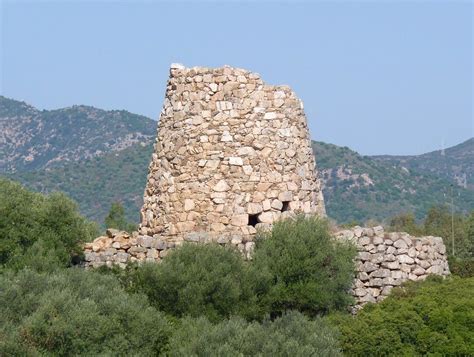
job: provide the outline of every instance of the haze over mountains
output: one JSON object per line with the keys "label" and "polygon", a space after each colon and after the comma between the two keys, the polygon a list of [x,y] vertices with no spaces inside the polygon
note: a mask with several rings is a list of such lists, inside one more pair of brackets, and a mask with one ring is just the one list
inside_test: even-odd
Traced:
{"label": "haze over mountains", "polygon": [[[0,96],[0,174],[21,182],[28,187],[41,192],[64,191],[78,202],[83,214],[101,223],[108,211],[112,202],[119,201],[124,204],[129,219],[137,221],[156,131],[156,121],[124,111],[106,111],[87,106],[76,106],[50,111],[37,109],[24,103]],[[421,218],[432,205],[448,204],[453,196],[455,210],[465,212],[474,209],[474,137],[449,149],[413,156],[362,156],[348,148],[320,142],[313,142],[316,158],[324,183],[324,192],[328,215],[341,223],[355,220],[362,223],[370,219],[382,221],[395,214],[410,211]]]}

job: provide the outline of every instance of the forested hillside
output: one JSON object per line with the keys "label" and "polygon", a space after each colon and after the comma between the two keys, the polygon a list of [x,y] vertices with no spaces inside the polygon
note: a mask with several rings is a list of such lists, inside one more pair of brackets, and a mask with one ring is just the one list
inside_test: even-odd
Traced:
{"label": "forested hillside", "polygon": [[0,173],[8,173],[37,170],[65,165],[69,162],[81,162],[88,159],[102,156],[107,153],[119,151],[138,143],[148,143],[152,141],[155,135],[156,123],[148,118],[121,110],[106,111],[87,106],[76,106],[54,110],[39,110],[27,104],[0,96]]}

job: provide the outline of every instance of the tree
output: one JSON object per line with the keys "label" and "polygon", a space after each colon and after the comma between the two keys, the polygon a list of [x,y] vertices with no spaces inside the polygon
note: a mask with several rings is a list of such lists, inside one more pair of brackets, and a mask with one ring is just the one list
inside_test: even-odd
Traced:
{"label": "tree", "polygon": [[261,234],[258,239],[252,263],[253,275],[258,278],[261,291],[258,295],[264,310],[268,311],[273,316],[278,316],[289,310],[297,310],[313,316],[335,310],[345,310],[353,299],[348,293],[353,280],[354,268],[353,259],[356,253],[355,247],[346,242],[335,241],[329,231],[327,222],[315,217],[306,218],[298,215],[295,220],[287,220],[277,222],[271,232]]}
{"label": "tree", "polygon": [[466,223],[466,233],[468,244],[468,253],[470,258],[474,260],[474,211],[473,209],[468,217]]}
{"label": "tree", "polygon": [[136,229],[136,225],[127,221],[125,215],[125,211],[123,205],[119,202],[113,202],[108,214],[105,219],[106,228],[113,228],[130,232],[134,231]]}
{"label": "tree", "polygon": [[418,226],[415,220],[415,217],[413,213],[402,213],[398,215],[391,218],[389,225],[389,230],[396,232],[406,232],[415,236],[419,236],[423,234],[423,227]]}
{"label": "tree", "polygon": [[186,244],[172,251],[160,264],[150,263],[131,269],[128,277],[122,280],[129,290],[146,294],[151,304],[160,310],[177,317],[188,315],[195,317],[203,315],[212,321],[217,321],[238,313],[248,304],[252,304],[251,294],[246,285],[247,280],[245,263],[239,252],[233,249],[213,244]]}
{"label": "tree", "polygon": [[96,225],[88,221],[80,215],[76,203],[60,193],[53,193],[47,196],[37,193],[30,192],[18,184],[8,180],[0,179],[0,265],[20,269],[27,266],[40,270],[48,270],[71,265],[73,257],[82,253],[82,242],[90,241],[98,234]]}
{"label": "tree", "polygon": [[23,270],[17,273],[10,271],[0,276],[0,355],[5,356],[72,356],[122,355],[145,356],[157,355],[162,352],[167,344],[171,329],[168,321],[164,315],[150,306],[145,296],[126,293],[113,276],[104,276],[94,272],[72,268],[57,271],[51,274],[39,273],[28,270]]}
{"label": "tree", "polygon": [[[433,206],[428,212],[427,216],[424,222],[424,230],[425,234],[442,237],[449,253],[458,257],[465,257],[469,255],[469,242],[467,236],[465,219],[463,215],[456,213],[452,213],[447,206]],[[453,249],[453,234],[454,236],[454,252]]]}
{"label": "tree", "polygon": [[474,300],[472,296],[474,289],[474,278],[460,278],[456,277],[444,279],[432,276],[423,282],[407,282],[400,288],[394,288],[390,296],[380,303],[367,305],[355,317],[347,316],[331,316],[340,331],[341,335],[340,339],[344,353],[349,356],[423,356],[427,355],[446,356],[469,356],[474,355],[474,336],[472,326],[474,319]]}
{"label": "tree", "polygon": [[320,318],[312,320],[297,312],[289,312],[273,321],[265,320],[262,324],[255,322],[246,322],[243,318],[234,317],[214,325],[204,318],[186,318],[182,320],[180,325],[170,342],[170,348],[169,355],[174,356],[302,356],[341,356],[335,331],[326,321]]}

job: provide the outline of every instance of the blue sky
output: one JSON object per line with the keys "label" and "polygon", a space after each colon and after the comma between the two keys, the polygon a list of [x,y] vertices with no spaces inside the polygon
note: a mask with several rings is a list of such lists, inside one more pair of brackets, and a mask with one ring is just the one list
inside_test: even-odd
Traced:
{"label": "blue sky", "polygon": [[474,136],[473,97],[473,4],[469,1],[394,1],[258,2],[66,1],[3,1],[1,8],[1,36],[0,89],[2,95],[25,101],[44,110],[79,104],[91,105],[106,109],[124,109],[157,119],[162,105],[169,64],[177,61],[190,67],[199,65],[214,67],[226,64],[258,72],[269,84],[289,84],[304,101],[312,138],[352,148],[363,154],[417,154],[453,145]]}

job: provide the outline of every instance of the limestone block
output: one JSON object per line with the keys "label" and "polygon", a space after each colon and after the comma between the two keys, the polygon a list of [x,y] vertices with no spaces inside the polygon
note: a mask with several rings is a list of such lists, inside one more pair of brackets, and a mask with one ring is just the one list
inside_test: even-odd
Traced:
{"label": "limestone block", "polygon": [[397,248],[408,248],[408,246],[404,239],[398,239],[398,240],[394,242],[394,247]]}
{"label": "limestone block", "polygon": [[234,227],[235,226],[239,227],[248,225],[249,221],[249,217],[248,214],[240,214],[238,215],[234,215],[231,219],[231,223]]}

